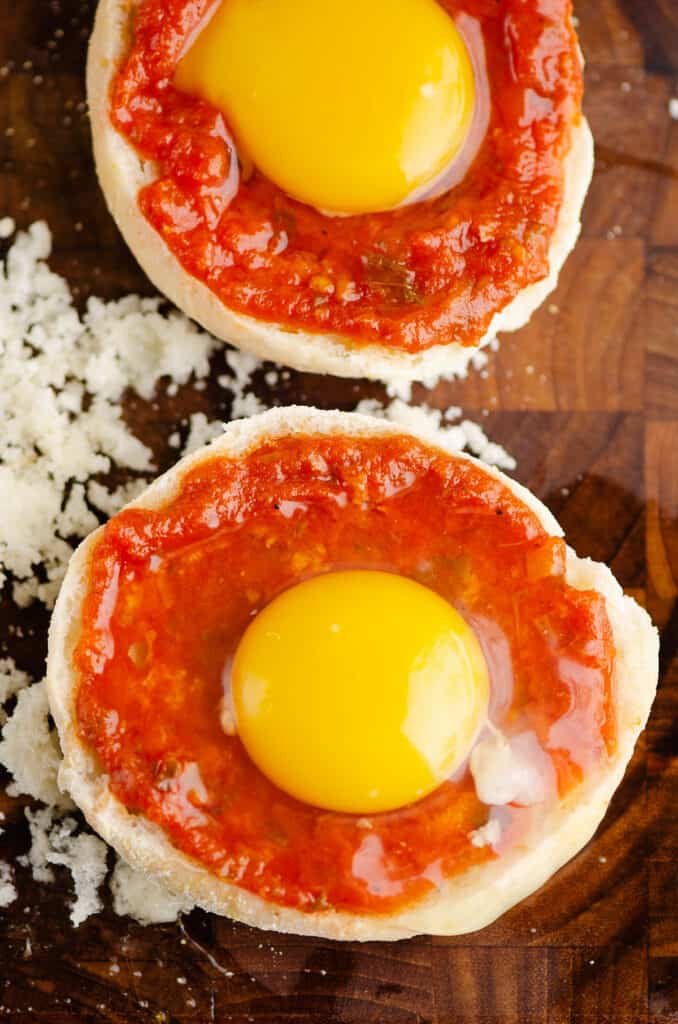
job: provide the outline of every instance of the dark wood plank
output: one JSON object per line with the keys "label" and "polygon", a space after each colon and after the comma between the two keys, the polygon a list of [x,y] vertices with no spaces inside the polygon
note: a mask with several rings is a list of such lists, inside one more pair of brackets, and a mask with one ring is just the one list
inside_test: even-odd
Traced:
{"label": "dark wood plank", "polygon": [[647,414],[654,418],[664,417],[675,423],[678,418],[678,250],[654,250],[649,260],[639,308],[638,330],[644,332],[646,348],[645,402]]}
{"label": "dark wood plank", "polygon": [[[646,604],[663,631],[662,685],[650,724],[594,841],[543,889],[491,927],[473,936],[363,946],[265,934],[195,911],[179,926],[144,927],[116,917],[109,908],[74,931],[67,920],[67,877],[58,871],[54,887],[36,885],[25,868],[17,869],[21,899],[0,918],[0,1016],[20,1022],[158,1024],[224,1022],[274,1024],[670,1024],[678,1022],[677,826],[678,590],[678,124],[668,117],[668,98],[678,95],[678,8],[673,0],[603,0],[578,5],[582,43],[587,59],[587,110],[597,138],[597,169],[584,217],[584,238],[566,267],[558,291],[522,333],[506,339],[479,373],[414,396],[441,407],[459,403],[518,458],[517,476],[550,505],[580,553],[607,561],[630,592]],[[21,226],[45,217],[55,235],[54,268],[69,278],[82,303],[90,293],[112,298],[133,290],[153,293],[110,220],[94,178],[83,88],[84,53],[95,0],[7,0],[0,8],[0,216],[10,213]],[[156,406],[131,400],[126,414],[165,467],[172,460],[166,438],[190,411],[227,418],[230,409],[217,387],[198,393],[185,388],[175,398],[159,394]],[[359,397],[384,396],[380,386],[294,374],[272,395],[262,379],[257,386],[266,399],[351,408]],[[48,616],[38,608],[21,611],[0,602],[1,643],[24,668],[41,673]],[[1,855],[13,858],[28,846],[22,802],[2,796],[0,809],[6,816]],[[212,374],[224,370],[217,355]]]}
{"label": "dark wood plank", "polygon": [[671,82],[663,76],[650,74],[642,69],[616,65],[604,67],[591,64],[587,69],[587,90],[585,106],[596,141],[596,173],[584,214],[584,235],[598,237],[643,237],[647,234],[661,177],[669,172],[665,164],[666,144],[670,129],[668,110]]}

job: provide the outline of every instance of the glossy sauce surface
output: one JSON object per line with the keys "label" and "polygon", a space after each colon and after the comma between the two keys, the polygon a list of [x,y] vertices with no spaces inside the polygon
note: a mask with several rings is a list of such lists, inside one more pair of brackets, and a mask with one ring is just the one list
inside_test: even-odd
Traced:
{"label": "glossy sauce surface", "polygon": [[136,15],[134,44],[113,85],[111,120],[144,157],[157,161],[159,178],[139,192],[140,209],[189,273],[206,283],[230,308],[262,319],[319,332],[337,332],[361,344],[378,341],[397,350],[415,352],[446,343],[476,344],[493,318],[521,289],[547,275],[549,248],[563,197],[563,159],[569,148],[571,124],[578,118],[581,98],[581,71],[569,0],[543,0],[537,5],[518,0],[443,0],[442,5],[454,18],[469,18],[485,59],[491,102],[490,126],[483,145],[462,183],[436,199],[386,213],[334,219],[291,199],[250,165],[238,169],[234,144],[222,114],[205,102],[178,92],[172,82],[177,63],[217,0],[143,0]]}
{"label": "glossy sauce surface", "polygon": [[[552,760],[561,795],[607,758],[615,743],[611,694],[613,642],[603,599],[597,593],[574,591],[564,580],[564,543],[547,536],[535,516],[500,483],[467,461],[440,454],[409,439],[285,438],[235,463],[214,457],[187,473],[176,496],[161,510],[129,509],[109,522],[95,548],[75,662],[80,675],[76,704],[79,732],[109,773],[111,790],[127,807],[159,823],[175,846],[223,877],[270,900],[307,911],[332,907],[376,914],[408,904],[449,876],[494,854],[471,844],[468,834],[487,820],[488,808],[479,802],[466,768],[417,804],[371,818],[321,811],[284,795],[256,769],[237,738],[223,734],[219,720],[224,670],[252,616],[282,590],[303,579],[338,568],[388,569],[423,583],[449,600],[476,630],[491,673],[490,718],[508,734],[531,731]],[[524,812],[507,809],[507,836],[518,829]]]}

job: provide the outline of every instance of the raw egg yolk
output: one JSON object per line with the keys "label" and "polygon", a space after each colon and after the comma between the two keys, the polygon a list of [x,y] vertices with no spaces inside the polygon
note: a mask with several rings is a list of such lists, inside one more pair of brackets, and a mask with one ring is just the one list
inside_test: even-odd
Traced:
{"label": "raw egg yolk", "polygon": [[254,762],[271,781],[298,800],[333,811],[364,814],[395,809],[422,798],[453,773],[466,758],[486,716],[489,692],[488,673],[482,652],[472,629],[442,597],[415,581],[381,571],[343,571],[312,578],[282,593],[257,615],[243,635],[232,666],[231,695],[238,735]]}
{"label": "raw egg yolk", "polygon": [[296,199],[328,212],[355,214],[394,208],[441,175],[463,144],[473,116],[474,74],[467,48],[451,17],[433,0],[224,0],[185,54],[178,67],[174,84],[182,91],[202,97],[224,113],[240,151],[275,184]]}

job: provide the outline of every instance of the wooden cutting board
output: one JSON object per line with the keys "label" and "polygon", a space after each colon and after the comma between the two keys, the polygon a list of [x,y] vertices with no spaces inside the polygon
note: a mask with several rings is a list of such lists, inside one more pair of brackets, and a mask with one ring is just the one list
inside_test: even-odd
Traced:
{"label": "wooden cutting board", "polygon": [[[669,97],[678,95],[678,3],[674,0],[582,0],[577,10],[587,66],[586,108],[597,140],[597,169],[585,212],[583,237],[563,273],[558,292],[522,333],[505,338],[484,371],[434,391],[436,405],[459,405],[518,458],[517,476],[551,506],[578,552],[607,562],[630,592],[647,605],[663,633],[662,685],[647,731],[595,840],[544,889],[482,933],[450,940],[425,938],[397,944],[340,944],[265,934],[195,911],[178,926],[144,928],[107,912],[73,930],[66,915],[67,876],[40,887],[19,869],[20,899],[0,916],[0,1019],[66,1024],[99,1021],[164,1024],[177,1021],[297,1024],[667,1024],[678,1021],[678,821],[675,717],[678,703],[678,121],[669,118]],[[85,296],[112,297],[149,287],[113,226],[94,179],[82,76],[95,0],[0,0],[0,217],[9,213],[21,226],[44,217],[55,234],[54,266]],[[127,409],[133,427],[168,461],[164,440],[184,413],[202,408],[215,418],[227,414],[217,394],[183,393],[156,409],[137,401]],[[360,396],[380,394],[377,386],[294,374],[282,392],[264,397],[350,408]],[[8,639],[8,625],[21,622],[25,637],[11,639],[10,652],[23,667],[41,674],[47,615],[37,609],[19,614],[6,600],[0,607],[0,638]],[[9,821],[0,857],[25,851],[28,836],[20,802],[3,800]]]}

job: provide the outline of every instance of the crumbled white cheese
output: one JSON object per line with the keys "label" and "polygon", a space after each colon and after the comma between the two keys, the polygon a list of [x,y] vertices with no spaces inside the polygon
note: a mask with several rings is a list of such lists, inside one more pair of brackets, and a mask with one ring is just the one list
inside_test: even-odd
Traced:
{"label": "crumbled white cheese", "polygon": [[18,894],[13,879],[13,872],[11,866],[4,861],[0,861],[0,908],[5,908],[14,902],[17,898]]}
{"label": "crumbled white cheese", "polygon": [[13,777],[6,791],[12,796],[27,794],[50,805],[69,806],[70,802],[60,791],[57,784],[57,773],[61,758],[55,730],[49,728],[48,715],[49,711],[45,684],[42,682],[19,691],[16,708],[4,726],[0,743],[0,763],[6,767]]}
{"label": "crumbled white cheese", "polygon": [[407,403],[411,401],[413,385],[412,382],[405,380],[394,380],[385,382],[387,396],[392,399],[398,399]]}
{"label": "crumbled white cheese", "polygon": [[43,882],[52,882],[54,877],[50,865],[63,866],[70,871],[73,881],[75,897],[71,910],[71,921],[76,927],[90,916],[102,910],[99,889],[107,873],[107,846],[102,840],[89,833],[76,834],[77,822],[71,816],[55,820],[55,810],[49,807],[35,811],[27,808],[25,813],[29,823],[32,843],[28,858],[35,880]]}
{"label": "crumbled white cheese", "polygon": [[154,878],[132,868],[122,860],[118,859],[110,880],[110,886],[113,896],[113,906],[116,914],[133,918],[142,924],[174,922],[182,913],[188,913],[193,907],[192,902],[173,894]]}
{"label": "crumbled white cheese", "polygon": [[148,486],[148,481],[142,477],[128,482],[110,491],[96,480],[90,480],[87,485],[87,498],[96,508],[107,516],[112,516],[125,505],[133,500]]}
{"label": "crumbled white cheese", "polygon": [[2,706],[20,691],[30,684],[31,679],[28,674],[18,669],[13,659],[9,657],[0,658],[0,726],[3,725],[7,717]]}
{"label": "crumbled white cheese", "polygon": [[234,394],[231,408],[231,419],[237,419],[250,417],[266,410],[267,406],[253,392],[247,393],[238,393]]}
{"label": "crumbled white cheese", "polygon": [[670,117],[675,120],[678,120],[678,97],[673,97],[669,99],[668,109]]}
{"label": "crumbled white cheese", "polygon": [[[262,363],[253,355],[244,351],[235,349],[225,351],[225,360],[229,368],[232,371],[234,383],[242,390],[250,386],[254,375],[262,367]],[[227,386],[229,390],[233,390],[231,381]]]}
{"label": "crumbled white cheese", "polygon": [[16,228],[14,220],[10,217],[7,216],[0,219],[0,240],[7,240],[15,232]]}
{"label": "crumbled white cheese", "polygon": [[[151,452],[131,433],[124,422],[120,401],[129,387],[145,398],[151,398],[160,379],[169,376],[179,383],[208,375],[210,354],[218,343],[180,314],[161,315],[159,301],[130,296],[113,303],[91,298],[82,318],[75,309],[66,281],[51,271],[46,263],[52,240],[45,224],[37,223],[16,238],[0,271],[0,578],[12,575],[15,600],[23,606],[36,598],[52,605],[72,549],[69,540],[83,538],[99,521],[87,503],[95,504],[95,497],[103,498],[99,508],[108,514],[114,508],[102,491],[84,490],[88,478],[109,471],[113,465],[150,475],[153,468]],[[48,582],[39,582],[34,571],[37,564],[44,566]]]}
{"label": "crumbled white cheese", "polygon": [[465,447],[474,455],[488,464],[504,469],[511,470],[516,468],[516,461],[501,445],[491,442],[480,426],[471,420],[463,420],[460,427],[465,437]]}
{"label": "crumbled white cheese", "polygon": [[231,409],[231,419],[238,419],[254,415],[268,408],[251,390],[254,375],[262,368],[262,363],[249,353],[236,350],[230,350],[225,353],[225,360],[231,371],[233,376],[223,375],[218,378],[219,385],[233,393],[233,397]]}
{"label": "crumbled white cheese", "polygon": [[184,455],[191,453],[202,447],[223,434],[225,427],[225,423],[218,421],[209,421],[204,413],[199,412],[192,415],[189,421],[189,432],[183,450]]}
{"label": "crumbled white cheese", "polygon": [[479,425],[469,420],[463,420],[460,424],[449,423],[461,415],[461,408],[451,407],[443,413],[439,410],[425,405],[417,406],[409,406],[400,398],[396,398],[385,407],[375,399],[367,399],[360,401],[355,411],[387,419],[434,441],[453,453],[467,450],[488,464],[507,469],[515,468],[515,460],[502,446],[490,441],[485,433]]}
{"label": "crumbled white cheese", "polygon": [[[55,819],[73,804],[59,790],[55,780],[61,757],[55,732],[49,729],[48,710],[44,682],[20,691],[17,706],[6,727],[0,747],[0,762],[15,776],[8,788],[10,795],[24,793],[49,805],[38,811],[27,810],[32,842],[28,860],[36,880],[45,884],[55,881],[51,865],[65,865],[73,876],[76,898],[70,917],[76,926],[102,907],[97,891],[106,874],[106,846],[100,839],[86,832],[74,835],[77,824],[74,818]],[[191,909],[185,901],[179,901],[159,885],[147,879],[142,887],[141,876],[133,878],[126,897],[119,891],[121,872],[111,880],[118,913],[135,917],[143,923],[174,920],[179,912]],[[16,892],[0,861],[0,907],[16,899]],[[15,673],[8,658],[3,662],[14,684],[25,685],[29,677],[24,673]]]}
{"label": "crumbled white cheese", "polygon": [[470,360],[471,364],[475,370],[481,370],[486,366],[489,360],[489,357],[486,351],[480,349],[473,352]]}
{"label": "crumbled white cheese", "polygon": [[395,398],[385,409],[384,414],[386,419],[433,438],[437,436],[439,441],[443,416],[441,411],[424,405],[420,406],[410,406],[400,399]]}

